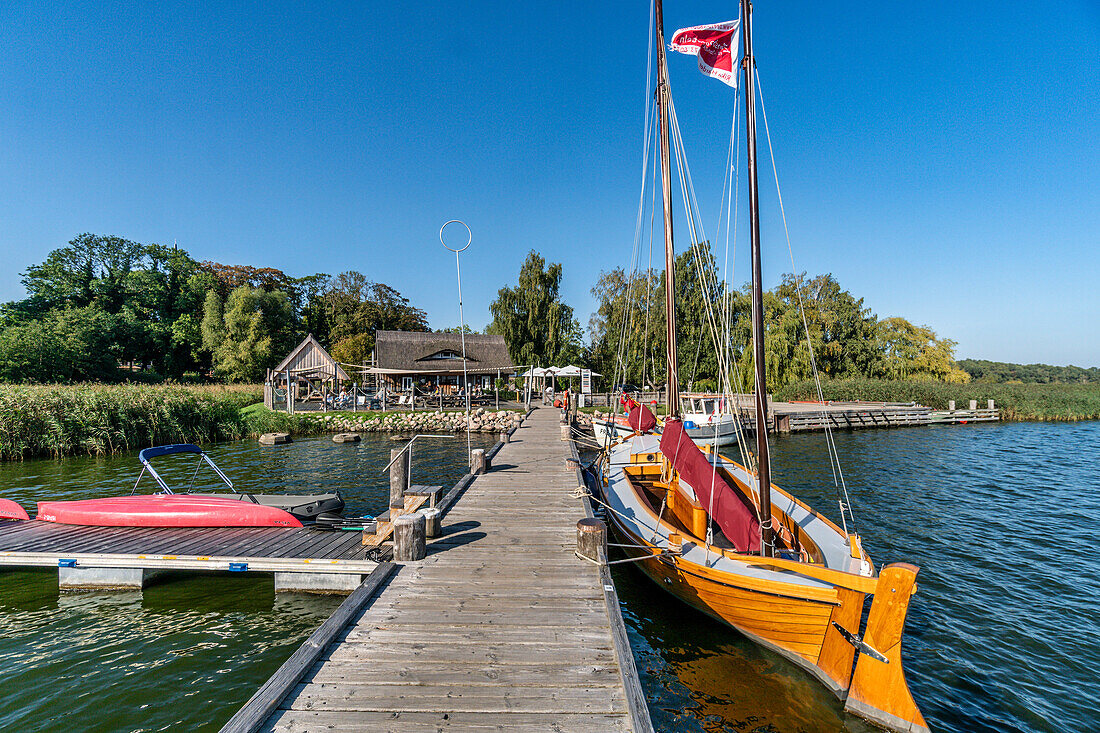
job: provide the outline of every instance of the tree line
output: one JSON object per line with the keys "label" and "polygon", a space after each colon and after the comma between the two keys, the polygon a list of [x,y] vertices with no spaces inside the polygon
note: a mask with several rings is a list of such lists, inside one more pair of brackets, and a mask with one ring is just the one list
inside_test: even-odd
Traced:
{"label": "tree line", "polygon": [[[429,331],[428,316],[394,288],[354,271],[293,277],[277,269],[196,261],[183,249],[83,233],[22,274],[27,298],[0,306],[0,382],[108,381],[213,376],[226,381],[257,381],[309,332],[342,363],[363,364],[370,359],[376,330]],[[531,251],[522,266],[516,284],[500,288],[490,307],[491,321],[485,332],[503,335],[515,365],[585,364],[611,379],[657,388],[665,383],[665,303],[663,271],[603,271],[592,291],[598,303],[585,331],[560,294],[563,267]],[[954,362],[955,342],[899,317],[879,319],[830,274],[809,277],[788,275],[764,297],[768,390],[812,376],[814,363],[822,376],[930,380],[959,383],[1001,373],[988,362]],[[727,378],[734,389],[749,390],[752,377],[751,300],[748,285],[732,289],[719,280],[714,257],[706,245],[681,253],[675,261],[677,336],[682,386],[700,390],[722,388]],[[716,352],[714,334],[727,352]],[[732,365],[725,376],[719,364]]]}
{"label": "tree line", "polygon": [[1044,364],[1018,364],[983,360],[965,359],[957,362],[959,367],[971,375],[973,381],[983,383],[999,383],[1078,384],[1100,383],[1100,367],[1056,366]]}
{"label": "tree line", "polygon": [[428,330],[426,313],[388,285],[373,282],[359,272],[346,272],[334,277],[321,273],[296,278],[279,270],[196,261],[183,249],[85,233],[49,254],[44,263],[28,267],[21,278],[28,297],[0,306],[0,382],[56,382],[182,379],[210,374],[229,382],[256,382],[308,333],[313,333],[341,361],[361,364],[373,348],[373,334],[376,329]]}

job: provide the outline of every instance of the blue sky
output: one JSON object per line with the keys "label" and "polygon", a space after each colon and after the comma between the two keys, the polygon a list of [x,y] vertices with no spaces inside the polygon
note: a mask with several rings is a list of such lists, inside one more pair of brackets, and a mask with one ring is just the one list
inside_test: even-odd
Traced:
{"label": "blue sky", "polygon": [[[467,322],[482,328],[497,288],[513,283],[528,249],[564,264],[564,295],[586,326],[598,273],[629,261],[638,194],[649,2],[596,3],[125,4],[8,2],[0,12],[0,301],[21,298],[19,272],[83,231],[183,246],[199,259],[277,267],[295,275],[355,269],[401,290],[440,328],[458,323],[453,260],[437,241],[438,226],[448,219],[464,218],[475,232],[473,246],[462,257]],[[1100,366],[1100,4],[1083,0],[1044,4],[1005,3],[759,2],[755,14],[756,49],[798,269],[832,273],[880,316],[901,315],[958,341],[958,357]],[[708,233],[717,221],[732,90],[699,74],[691,57],[670,56],[672,85]],[[772,285],[789,266],[767,167],[762,170],[765,277]],[[735,18],[735,2],[667,3],[666,29]]]}

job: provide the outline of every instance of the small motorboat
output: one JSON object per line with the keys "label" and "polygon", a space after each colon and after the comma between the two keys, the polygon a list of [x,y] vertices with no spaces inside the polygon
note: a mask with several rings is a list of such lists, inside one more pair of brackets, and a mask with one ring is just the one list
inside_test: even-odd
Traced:
{"label": "small motorboat", "polygon": [[[301,527],[303,521],[313,521],[320,513],[337,514],[343,510],[344,502],[339,492],[301,495],[238,493],[230,480],[199,447],[191,444],[177,444],[147,448],[138,453],[142,468],[130,496],[70,501],[38,502],[38,519],[69,524],[108,526],[236,527],[263,526]],[[154,458],[179,454],[197,454],[199,458],[191,484],[204,461],[229,488],[231,493],[192,493],[190,485],[185,493],[175,493],[149,463]],[[160,486],[160,491],[151,495],[135,495],[136,488],[147,471]]]}

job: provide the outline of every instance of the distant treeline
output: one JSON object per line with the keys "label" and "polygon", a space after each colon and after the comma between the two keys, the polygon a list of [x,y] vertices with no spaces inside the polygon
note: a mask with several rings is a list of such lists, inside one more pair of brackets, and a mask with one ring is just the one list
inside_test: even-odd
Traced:
{"label": "distant treeline", "polygon": [[[427,331],[427,314],[393,288],[354,271],[293,277],[277,269],[197,261],[180,248],[84,233],[22,273],[27,299],[0,305],[0,382],[57,383],[220,379],[229,382],[257,382],[309,332],[343,364],[364,364],[370,359],[376,330]],[[764,296],[768,390],[773,392],[818,372],[823,378],[907,380],[962,384],[969,382],[1100,382],[1100,370],[954,359],[955,342],[900,317],[880,318],[829,274],[811,277],[788,275]],[[653,270],[603,272],[592,291],[598,305],[589,322],[588,344],[573,310],[559,297],[563,268],[530,251],[515,286],[501,287],[490,307],[489,333],[503,334],[515,365],[584,365],[604,375],[605,387],[626,382],[653,389],[665,383],[665,335],[664,272]],[[731,288],[721,281],[712,251],[704,243],[680,254],[675,261],[677,333],[682,388],[717,390],[726,385],[720,364],[731,364],[730,385],[741,392],[752,388],[751,303],[747,286]],[[715,353],[714,333],[726,353]]]}
{"label": "distant treeline", "polygon": [[296,278],[276,269],[197,262],[183,249],[85,233],[49,254],[45,262],[27,268],[21,279],[29,297],[0,306],[0,382],[60,382],[186,379],[211,373],[230,382],[257,382],[307,333],[312,333],[341,361],[362,364],[373,348],[373,333],[378,329],[427,330],[427,316],[397,291],[356,271],[332,277],[322,273]]}
{"label": "distant treeline", "polygon": [[[764,294],[765,354],[769,392],[813,375],[815,367],[824,378],[873,378],[966,383],[971,375],[955,366],[954,357],[955,342],[900,317],[879,318],[858,298],[847,290],[830,274],[808,277],[804,272],[801,276],[786,275],[780,284]],[[712,332],[729,333],[729,361],[733,366],[732,386],[741,392],[752,389],[751,298],[748,286],[728,290],[717,274],[716,263],[708,247],[681,253],[675,261],[677,337],[681,380],[691,390],[720,390],[720,361],[712,345]],[[602,274],[593,292],[599,308],[590,320],[591,358],[599,372],[643,387],[661,385],[665,380],[665,314],[664,273],[651,270],[633,274],[617,269]]]}
{"label": "distant treeline", "polygon": [[984,360],[964,359],[957,362],[958,366],[971,375],[973,381],[987,383],[1008,383],[1013,382],[1047,384],[1077,384],[1100,383],[1100,367],[1055,366],[1044,364],[1017,364]]}

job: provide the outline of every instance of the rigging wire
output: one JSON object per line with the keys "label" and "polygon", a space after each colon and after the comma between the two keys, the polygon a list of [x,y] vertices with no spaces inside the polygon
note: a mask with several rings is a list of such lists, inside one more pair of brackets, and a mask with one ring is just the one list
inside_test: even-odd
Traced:
{"label": "rigging wire", "polygon": [[[764,123],[781,216],[795,284],[795,289],[809,353],[811,366],[819,401],[824,405],[823,391],[805,311],[802,294],[801,278],[796,269],[789,231],[767,119],[758,70],[754,68],[762,118]],[[823,409],[822,414],[825,430],[827,446],[834,478],[834,486],[842,493],[838,498],[844,532],[848,533],[848,519],[855,523],[837,449],[827,415]]]}

